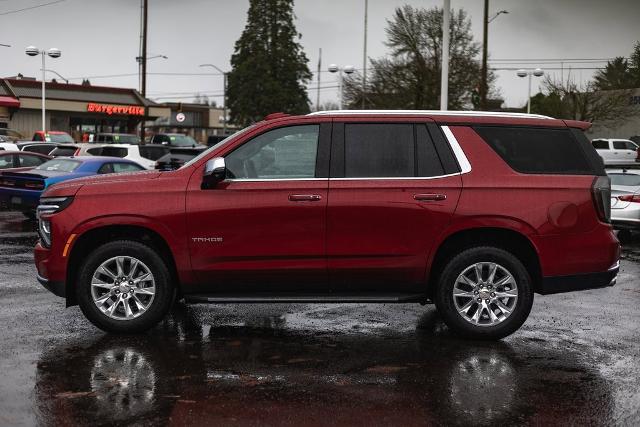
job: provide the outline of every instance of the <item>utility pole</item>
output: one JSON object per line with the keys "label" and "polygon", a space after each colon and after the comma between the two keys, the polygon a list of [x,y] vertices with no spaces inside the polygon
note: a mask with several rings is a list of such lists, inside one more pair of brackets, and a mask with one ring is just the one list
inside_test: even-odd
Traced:
{"label": "utility pole", "polygon": [[[142,41],[142,53],[141,58],[142,78],[141,93],[143,98],[146,98],[146,88],[147,66],[147,35],[148,13],[148,0],[143,0],[143,18]],[[145,133],[145,128],[146,115],[142,118],[141,127],[141,139],[144,143]]]}
{"label": "utility pole", "polygon": [[364,23],[364,38],[363,61],[363,69],[362,92],[362,110],[366,109],[366,93],[367,71],[367,40],[368,18],[368,0],[365,0]]}
{"label": "utility pole", "polygon": [[143,97],[146,97],[146,90],[147,56],[147,36],[148,14],[148,0],[144,0],[143,7],[143,22],[142,45],[141,65],[142,69],[142,79],[141,92]]}
{"label": "utility pole", "polygon": [[484,0],[483,32],[482,64],[481,74],[480,93],[480,110],[487,110],[487,65],[488,43],[488,24],[489,19],[488,15],[489,7],[489,0]]}
{"label": "utility pole", "polygon": [[440,110],[448,110],[448,89],[449,67],[449,55],[450,33],[450,0],[444,0],[443,9],[443,22],[442,29],[443,33],[442,50],[441,79],[440,102]]}
{"label": "utility pole", "polygon": [[316,105],[316,111],[320,111],[320,95],[321,73],[321,66],[322,52],[322,48],[319,48],[319,56],[317,68],[317,84]]}

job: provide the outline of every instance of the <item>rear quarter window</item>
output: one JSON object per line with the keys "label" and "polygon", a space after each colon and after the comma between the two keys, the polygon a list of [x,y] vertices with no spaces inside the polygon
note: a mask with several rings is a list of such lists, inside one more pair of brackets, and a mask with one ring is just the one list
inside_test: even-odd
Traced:
{"label": "rear quarter window", "polygon": [[605,140],[596,140],[592,141],[592,144],[595,149],[608,150],[609,148],[609,142]]}
{"label": "rear quarter window", "polygon": [[76,148],[68,147],[58,147],[54,149],[49,153],[52,156],[56,157],[61,156],[73,156],[76,150]]}
{"label": "rear quarter window", "polygon": [[565,174],[588,175],[600,174],[592,160],[589,159],[586,149],[595,150],[591,147],[577,140],[570,129],[513,127],[503,126],[474,126],[475,130],[480,136],[511,168],[518,172],[528,174]]}
{"label": "rear quarter window", "polygon": [[129,151],[125,148],[119,147],[102,147],[102,150],[100,155],[110,157],[114,157],[123,158],[127,156],[128,152]]}

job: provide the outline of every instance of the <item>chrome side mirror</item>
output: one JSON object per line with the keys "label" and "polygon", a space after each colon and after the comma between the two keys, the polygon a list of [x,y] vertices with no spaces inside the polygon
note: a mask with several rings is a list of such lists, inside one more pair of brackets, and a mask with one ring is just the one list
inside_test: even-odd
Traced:
{"label": "chrome side mirror", "polygon": [[225,179],[226,173],[226,169],[225,162],[224,158],[220,157],[216,157],[207,161],[205,167],[203,174],[203,179],[201,187],[203,189],[208,189],[215,188],[216,184],[221,181]]}

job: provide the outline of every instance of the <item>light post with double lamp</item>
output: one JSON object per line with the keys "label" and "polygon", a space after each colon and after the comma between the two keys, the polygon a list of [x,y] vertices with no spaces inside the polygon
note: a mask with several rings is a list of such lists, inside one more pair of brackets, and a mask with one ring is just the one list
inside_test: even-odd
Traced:
{"label": "light post with double lamp", "polygon": [[544,71],[539,68],[535,68],[537,69],[531,70],[521,69],[517,71],[517,76],[523,78],[528,76],[528,95],[527,110],[527,114],[530,114],[531,100],[531,84],[532,76],[540,77],[544,75]]}
{"label": "light post with double lamp", "polygon": [[227,73],[223,71],[215,65],[210,63],[206,64],[201,64],[200,67],[209,67],[213,68],[223,75],[223,136],[227,136],[227,102],[226,98],[227,80]]}
{"label": "light post with double lamp", "polygon": [[336,64],[330,64],[328,68],[328,72],[334,73],[339,72],[339,102],[340,110],[344,109],[343,108],[343,72],[349,75],[353,73],[355,70],[353,66],[349,65],[343,66],[345,67],[340,67]]}
{"label": "light post with double lamp", "polygon": [[47,55],[53,58],[59,58],[61,55],[61,51],[56,48],[51,48],[47,51],[41,50],[34,46],[30,46],[26,48],[26,54],[29,56],[34,56],[41,55],[42,59],[42,125],[42,130],[43,134],[46,134],[46,123],[45,114],[46,110],[45,103],[45,72],[46,68],[45,63],[45,56]]}

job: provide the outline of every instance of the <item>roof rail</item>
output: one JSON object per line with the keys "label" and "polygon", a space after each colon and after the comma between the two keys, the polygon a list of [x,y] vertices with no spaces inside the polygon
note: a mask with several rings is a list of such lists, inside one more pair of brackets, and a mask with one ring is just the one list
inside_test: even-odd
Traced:
{"label": "roof rail", "polygon": [[522,113],[502,112],[472,111],[434,110],[331,110],[327,111],[320,111],[307,114],[312,116],[331,115],[366,115],[371,114],[386,115],[427,115],[440,116],[444,115],[465,116],[494,117],[530,118],[541,119],[554,119],[551,117],[542,115]]}

